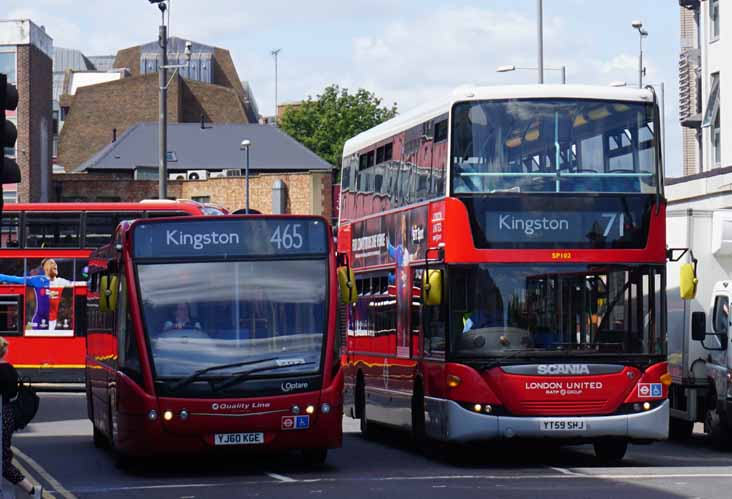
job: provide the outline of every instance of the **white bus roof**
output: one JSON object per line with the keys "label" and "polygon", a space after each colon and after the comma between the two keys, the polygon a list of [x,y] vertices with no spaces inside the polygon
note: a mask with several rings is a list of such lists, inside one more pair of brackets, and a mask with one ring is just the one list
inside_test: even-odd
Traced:
{"label": "white bus roof", "polygon": [[439,115],[447,113],[455,102],[479,100],[562,98],[609,100],[639,102],[653,102],[651,90],[627,87],[576,85],[536,85],[486,86],[473,86],[467,85],[458,87],[450,94],[439,100],[431,101],[387,121],[350,139],[345,143],[343,155],[348,156],[378,142],[389,138],[407,129],[425,122]]}

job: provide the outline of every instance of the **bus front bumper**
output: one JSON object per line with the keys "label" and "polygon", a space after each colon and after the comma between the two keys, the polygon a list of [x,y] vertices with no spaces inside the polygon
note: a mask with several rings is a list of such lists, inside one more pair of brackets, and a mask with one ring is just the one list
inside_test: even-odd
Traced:
{"label": "bus front bumper", "polygon": [[[668,399],[659,406],[646,412],[623,415],[563,417],[532,417],[494,416],[472,412],[462,407],[454,401],[425,397],[425,406],[427,414],[426,429],[429,436],[438,440],[458,442],[517,438],[583,441],[590,441],[602,438],[622,438],[632,441],[641,441],[664,440],[668,438],[668,426],[670,407]],[[542,431],[543,423],[548,420],[559,420],[585,423],[583,430]]]}

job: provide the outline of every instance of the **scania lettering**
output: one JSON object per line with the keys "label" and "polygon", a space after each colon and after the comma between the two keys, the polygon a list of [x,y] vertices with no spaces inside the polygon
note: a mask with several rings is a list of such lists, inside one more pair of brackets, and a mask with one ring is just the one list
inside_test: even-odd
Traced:
{"label": "scania lettering", "polygon": [[574,375],[585,374],[589,375],[590,373],[589,366],[585,364],[576,364],[570,365],[561,364],[557,365],[541,365],[537,366],[537,374],[544,375],[569,374]]}
{"label": "scania lettering", "polygon": [[[342,372],[335,334],[336,305],[335,256],[332,230],[321,217],[262,215],[225,216],[142,220],[121,225],[113,242],[99,249],[91,258],[89,286],[90,332],[109,341],[89,344],[87,359],[88,414],[93,423],[95,445],[111,444],[114,454],[122,460],[161,454],[200,454],[222,448],[245,451],[299,449],[308,462],[322,463],[329,449],[339,447],[342,439]],[[283,418],[293,418],[291,428],[283,425]]]}
{"label": "scania lettering", "polygon": [[666,238],[659,109],[653,90],[562,85],[505,87],[465,87],[386,122],[347,141],[343,151],[338,248],[344,275],[354,275],[344,315],[342,359],[346,367],[344,397],[346,414],[358,419],[366,436],[374,423],[410,429],[415,439],[466,442],[511,438],[547,438],[566,443],[592,443],[600,459],[621,460],[630,443],[644,444],[667,438],[669,413],[666,350]]}

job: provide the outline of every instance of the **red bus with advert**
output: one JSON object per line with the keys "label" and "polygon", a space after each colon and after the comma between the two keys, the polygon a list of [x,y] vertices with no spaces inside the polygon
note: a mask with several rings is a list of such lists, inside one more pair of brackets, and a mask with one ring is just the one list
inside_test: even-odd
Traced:
{"label": "red bus with advert", "polygon": [[667,438],[669,410],[666,353],[666,246],[659,113],[654,90],[541,85],[505,87],[460,87],[449,97],[403,114],[349,140],[344,146],[338,247],[341,257],[338,277],[347,292],[342,355],[345,365],[344,407],[367,434],[373,422],[411,430],[416,439],[461,442],[516,438],[547,439],[562,443],[593,443],[599,459],[621,460],[629,443],[646,443]]}
{"label": "red bus with advert", "polygon": [[12,346],[7,357],[18,369],[21,376],[30,378],[34,383],[84,383],[85,341],[83,334],[86,317],[87,266],[90,252],[109,241],[120,220],[157,217],[222,214],[220,210],[193,202],[153,201],[138,203],[57,203],[5,204],[0,227],[0,335],[8,338]]}
{"label": "red bus with advert", "polygon": [[301,450],[307,462],[322,463],[329,449],[342,445],[342,376],[335,331],[337,285],[334,271],[335,255],[332,231],[326,220],[321,217],[261,215],[215,217],[142,220],[120,225],[113,242],[94,253],[90,258],[89,315],[87,342],[87,410],[94,427],[94,443],[99,446],[111,443],[115,456],[124,462],[131,457],[159,454],[199,453],[216,449],[253,450]]}

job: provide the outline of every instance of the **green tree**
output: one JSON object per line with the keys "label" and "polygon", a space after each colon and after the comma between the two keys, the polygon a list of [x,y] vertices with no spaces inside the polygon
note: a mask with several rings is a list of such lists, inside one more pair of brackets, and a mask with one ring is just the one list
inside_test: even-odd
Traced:
{"label": "green tree", "polygon": [[322,94],[315,97],[310,96],[299,106],[286,109],[280,121],[280,127],[284,131],[330,163],[337,166],[338,172],[340,171],[343,147],[346,140],[397,115],[396,103],[390,108],[382,106],[382,100],[368,90],[360,89],[354,94],[350,94],[347,89],[334,84],[325,88]]}

